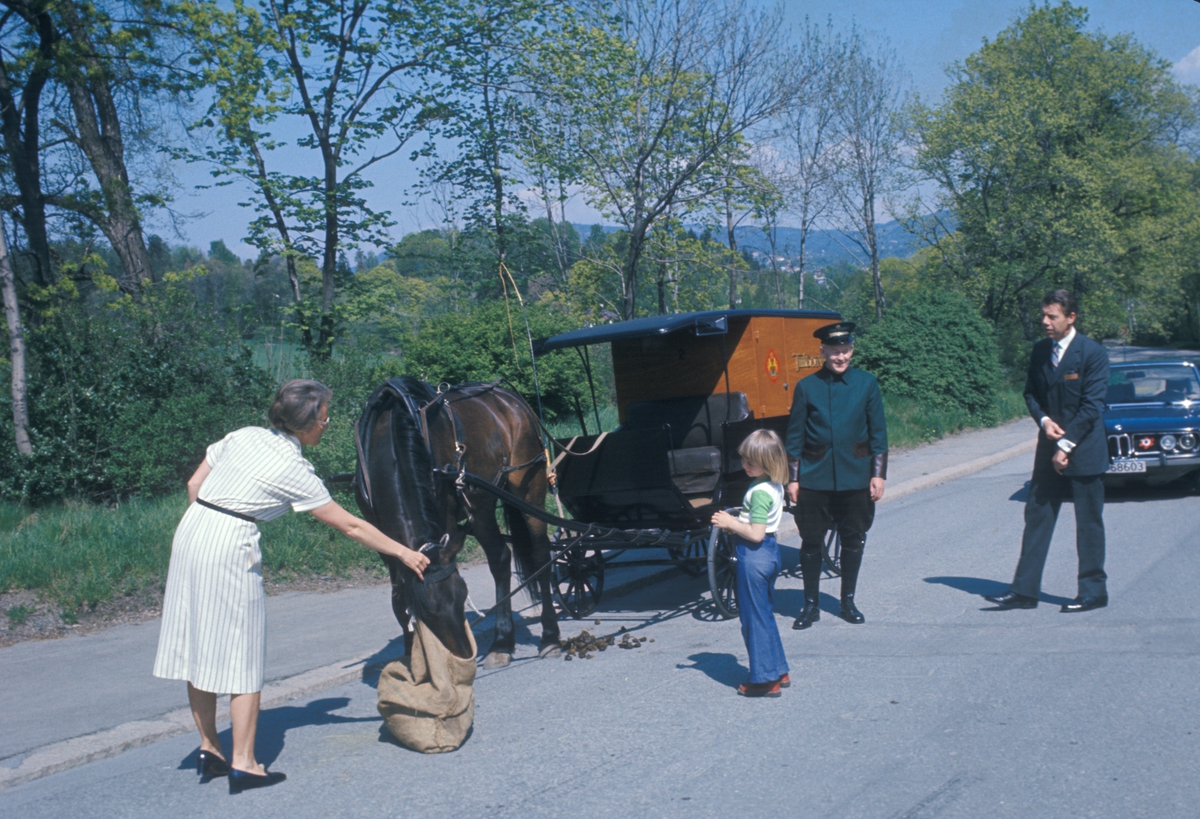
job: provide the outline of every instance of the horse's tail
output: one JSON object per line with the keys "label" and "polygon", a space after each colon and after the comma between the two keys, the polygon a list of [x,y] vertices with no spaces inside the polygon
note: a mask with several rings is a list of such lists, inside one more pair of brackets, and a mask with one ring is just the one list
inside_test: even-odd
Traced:
{"label": "horse's tail", "polygon": [[[522,515],[514,507],[504,504],[503,506],[507,525],[512,538],[512,547],[515,570],[520,583],[525,583],[540,567],[535,563],[533,538]],[[539,583],[531,583],[526,588],[534,603],[541,603]]]}

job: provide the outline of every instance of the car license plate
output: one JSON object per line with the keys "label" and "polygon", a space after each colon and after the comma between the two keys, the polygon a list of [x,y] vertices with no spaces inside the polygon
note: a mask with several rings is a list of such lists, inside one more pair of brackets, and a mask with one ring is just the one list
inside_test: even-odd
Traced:
{"label": "car license plate", "polygon": [[1126,473],[1144,473],[1147,469],[1147,465],[1145,461],[1139,460],[1118,460],[1111,463],[1106,473],[1112,474],[1115,473],[1119,474]]}

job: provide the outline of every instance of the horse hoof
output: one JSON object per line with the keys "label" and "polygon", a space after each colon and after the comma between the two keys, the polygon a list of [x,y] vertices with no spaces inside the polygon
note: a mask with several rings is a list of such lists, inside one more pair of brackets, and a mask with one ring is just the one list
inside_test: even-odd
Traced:
{"label": "horse hoof", "polygon": [[559,657],[561,654],[561,649],[560,644],[556,642],[543,646],[539,651],[539,658],[548,658]]}
{"label": "horse hoof", "polygon": [[511,663],[511,654],[505,653],[492,652],[488,654],[484,661],[483,666],[486,669],[500,668],[505,667]]}

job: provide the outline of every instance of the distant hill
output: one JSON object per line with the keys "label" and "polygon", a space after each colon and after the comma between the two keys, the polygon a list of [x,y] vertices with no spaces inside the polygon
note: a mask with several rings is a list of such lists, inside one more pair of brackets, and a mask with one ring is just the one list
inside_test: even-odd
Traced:
{"label": "distant hill", "polygon": [[[856,246],[845,236],[835,231],[810,231],[806,248],[806,258],[811,265],[826,266],[842,261],[856,262],[854,254],[845,248],[858,252]],[[895,220],[877,224],[877,233],[880,245],[880,257],[909,258],[920,246],[919,240]],[[746,226],[735,229],[740,249],[769,254],[770,246],[767,237],[759,227]],[[791,258],[798,254],[800,233],[797,228],[779,227],[776,236],[776,254]],[[590,225],[574,224],[582,237],[586,238],[591,229]],[[724,243],[724,232],[713,233],[713,238]],[[688,226],[697,233],[703,232],[702,226]],[[604,226],[605,232],[613,232],[621,228]]]}

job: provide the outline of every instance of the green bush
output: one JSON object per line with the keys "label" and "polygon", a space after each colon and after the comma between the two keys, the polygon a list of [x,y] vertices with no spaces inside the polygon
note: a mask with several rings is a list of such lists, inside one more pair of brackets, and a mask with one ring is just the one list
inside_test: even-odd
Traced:
{"label": "green bush", "polygon": [[[511,331],[505,304],[501,301],[484,305],[468,314],[447,314],[427,322],[419,335],[405,347],[406,371],[436,385],[440,382],[492,381],[504,377],[537,409],[527,335],[519,304],[511,303]],[[563,350],[537,356],[537,374],[547,421],[574,419],[590,408],[590,396],[583,366],[575,350]],[[545,338],[573,329],[575,325],[565,316],[543,305],[528,305],[529,324],[534,339]]]}
{"label": "green bush", "polygon": [[70,293],[60,293],[40,304],[28,330],[30,433],[35,453],[24,459],[15,454],[8,389],[0,404],[0,497],[37,504],[68,497],[111,503],[138,494],[177,493],[200,460],[206,446],[237,427],[262,422],[274,387],[240,342],[197,308],[193,296],[179,285],[162,285],[136,302],[126,297],[102,306],[90,305]]}
{"label": "green bush", "polygon": [[965,297],[955,292],[927,289],[912,294],[873,325],[857,346],[857,365],[877,376],[884,394],[912,398],[932,408],[961,410],[976,424],[995,424],[1002,415],[997,405],[997,390],[1001,376],[992,329]]}

